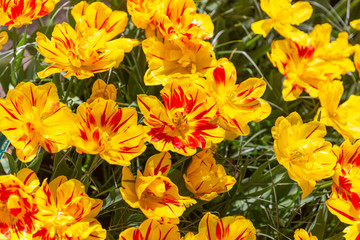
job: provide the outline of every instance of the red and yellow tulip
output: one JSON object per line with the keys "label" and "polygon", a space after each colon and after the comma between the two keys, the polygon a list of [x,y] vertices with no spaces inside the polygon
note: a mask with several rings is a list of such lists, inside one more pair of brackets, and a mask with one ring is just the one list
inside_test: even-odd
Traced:
{"label": "red and yellow tulip", "polygon": [[204,215],[199,224],[199,233],[195,235],[193,233],[189,233],[185,236],[185,240],[233,240],[237,239],[246,240],[256,240],[256,230],[253,225],[251,221],[241,216],[232,217],[232,216],[225,217],[220,219],[216,216],[210,213]]}
{"label": "red and yellow tulip", "polygon": [[13,27],[18,28],[22,26],[27,24],[31,24],[33,20],[40,18],[52,12],[56,4],[60,0],[0,0],[0,25],[4,26],[8,26],[9,30]]}
{"label": "red and yellow tulip", "polygon": [[217,111],[217,105],[215,100],[208,95],[204,89],[195,84],[195,83],[203,80],[193,77],[193,82],[183,79],[178,81],[174,81],[165,86],[161,92],[164,104],[154,96],[149,96],[142,94],[138,96],[138,104],[140,109],[144,116],[144,121],[148,128],[147,134],[150,141],[158,151],[172,151],[184,155],[190,156],[196,153],[198,147],[203,149],[210,148],[212,143],[218,143],[222,141],[224,137],[224,130],[219,127],[213,120]]}
{"label": "red and yellow tulip", "polygon": [[28,162],[34,159],[37,154],[40,145],[47,151],[51,153],[55,153],[70,147],[70,133],[74,124],[74,116],[70,108],[60,102],[55,84],[51,83],[47,83],[40,86],[36,86],[29,82],[22,82],[8,92],[6,99],[0,99],[0,131],[8,138],[12,145],[16,148],[16,152],[19,159],[24,162]]}
{"label": "red and yellow tulip", "polygon": [[159,9],[154,16],[154,20],[157,25],[157,29],[163,38],[165,38],[169,40],[186,38],[189,39],[200,39],[205,40],[209,39],[213,36],[214,26],[211,19],[209,15],[205,14],[196,14],[196,6],[193,0],[167,0],[161,5],[160,5]]}
{"label": "red and yellow tulip", "polygon": [[303,191],[302,198],[304,198],[312,192],[316,184],[316,181],[330,177],[334,174],[334,167],[336,163],[336,159],[332,152],[332,146],[330,142],[325,141],[326,130],[325,125],[319,122],[313,121],[304,124],[299,114],[293,111],[287,118],[280,117],[276,120],[275,125],[272,129],[272,135],[274,139],[274,149],[278,162],[286,168],[290,178],[297,182]]}
{"label": "red and yellow tulip", "polygon": [[147,219],[138,227],[140,228],[131,227],[120,233],[119,240],[180,240],[180,235],[179,230],[177,226],[173,224],[164,223],[162,224],[154,219]]}
{"label": "red and yellow tulip", "polygon": [[51,41],[43,34],[38,31],[36,41],[38,46],[38,50],[45,58],[45,62],[53,64],[37,74],[41,79],[55,73],[66,72],[65,77],[75,76],[79,79],[84,79],[94,76],[94,73],[106,71],[113,67],[118,67],[124,57],[124,53],[132,50],[133,44],[128,45],[120,42],[124,40],[120,39],[107,42],[107,33],[105,29],[99,30],[95,28],[85,27],[80,32],[79,30],[75,31],[69,24],[64,23],[62,24],[57,24],[54,29]]}
{"label": "red and yellow tulip", "polygon": [[197,202],[189,197],[180,196],[178,192],[178,188],[167,176],[171,166],[170,154],[166,152],[154,155],[147,160],[144,172],[142,174],[138,169],[136,180],[128,167],[124,167],[122,171],[122,186],[120,189],[123,199],[133,208],[139,208],[147,217],[166,223],[179,224],[179,218],[183,213],[187,207]]}
{"label": "red and yellow tulip", "polygon": [[40,183],[35,173],[31,170],[26,168],[21,170],[15,175],[4,175],[0,176],[0,239],[18,240],[19,239],[32,239],[32,235],[38,227],[39,223],[36,215],[39,210],[36,205],[34,199],[35,192]]}
{"label": "red and yellow tulip", "polygon": [[295,233],[294,234],[294,240],[317,240],[319,239],[315,236],[314,236],[310,233],[311,234],[307,233],[304,229],[296,229]]}
{"label": "red and yellow tulip", "polygon": [[115,101],[111,100],[106,100],[101,98],[97,98],[91,104],[85,103],[81,104],[77,110],[77,116],[78,122],[73,135],[73,144],[79,153],[98,154],[105,160],[111,164],[126,166],[130,165],[130,160],[138,156],[145,151],[146,147],[144,143],[144,130],[142,125],[137,125],[137,114],[135,108],[123,108],[119,109]]}
{"label": "red and yellow tulip", "polygon": [[297,99],[304,89],[311,97],[317,98],[320,84],[331,82],[335,79],[340,78],[342,74],[355,71],[354,65],[349,56],[354,52],[354,47],[348,43],[348,34],[344,32],[339,33],[338,38],[334,41],[330,42],[332,28],[330,24],[324,24],[320,25],[316,25],[311,33],[308,35],[300,31],[296,31],[291,34],[291,38],[281,40],[273,41],[271,45],[271,54],[268,55],[274,66],[278,68],[279,72],[286,76],[283,83],[284,87],[282,94],[285,101],[291,101]]}
{"label": "red and yellow tulip", "polygon": [[35,199],[39,210],[36,216],[42,224],[42,226],[33,236],[35,240],[41,240],[45,239],[49,240],[64,239],[93,240],[106,238],[106,230],[102,228],[100,223],[95,219],[102,207],[102,200],[90,198],[85,192],[85,187],[80,181],[73,179],[69,180],[63,176],[59,176],[48,184],[45,180],[41,187],[37,190]]}
{"label": "red and yellow tulip", "polygon": [[195,194],[195,197],[206,201],[210,201],[221,193],[229,191],[233,186],[237,182],[235,178],[227,175],[224,168],[221,164],[217,164],[210,149],[206,149],[198,153],[192,157],[192,163],[188,166],[186,174],[184,174],[184,179],[188,190]]}
{"label": "red and yellow tulip", "polygon": [[217,67],[208,71],[208,81],[212,88],[211,91],[211,95],[215,98],[219,108],[217,115],[219,118],[219,125],[226,130],[226,138],[234,138],[240,135],[248,135],[250,131],[248,124],[251,121],[259,122],[269,116],[271,109],[270,105],[264,100],[260,98],[264,93],[266,88],[266,84],[264,80],[256,78],[250,78],[236,85],[237,72],[233,64],[225,58],[218,60]]}

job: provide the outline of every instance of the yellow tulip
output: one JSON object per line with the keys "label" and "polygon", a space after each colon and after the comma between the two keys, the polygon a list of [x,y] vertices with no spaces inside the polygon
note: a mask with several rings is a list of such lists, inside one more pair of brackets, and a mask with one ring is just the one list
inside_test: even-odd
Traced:
{"label": "yellow tulip", "polygon": [[38,151],[40,145],[47,151],[51,153],[55,153],[70,147],[70,133],[74,124],[74,116],[71,111],[71,109],[64,104],[60,102],[55,84],[51,83],[47,83],[40,86],[36,86],[29,82],[22,82],[8,92],[6,99],[0,99],[0,130],[9,140],[16,149],[16,153],[19,159],[24,162],[28,162],[34,159]]}
{"label": "yellow tulip", "polygon": [[330,177],[334,174],[334,167],[336,163],[336,159],[332,152],[332,146],[330,142],[325,141],[326,130],[325,125],[319,122],[313,121],[304,124],[299,114],[293,111],[287,118],[280,117],[276,120],[275,125],[272,129],[272,135],[274,139],[274,149],[278,162],[286,168],[290,178],[297,182],[303,191],[302,198],[304,198],[312,192],[315,186],[316,182],[322,179]]}
{"label": "yellow tulip", "polygon": [[69,180],[63,176],[55,178],[49,185],[45,180],[40,188],[37,190],[35,200],[39,210],[36,216],[42,224],[42,226],[34,235],[34,240],[51,239],[98,239],[106,239],[106,230],[102,228],[100,223],[95,219],[102,207],[102,200],[90,198],[85,192],[85,187],[80,181],[73,179]]}
{"label": "yellow tulip", "polygon": [[113,84],[109,84],[105,83],[102,79],[99,79],[95,81],[92,88],[92,93],[88,100],[86,101],[89,105],[90,104],[97,98],[102,98],[106,100],[111,100],[116,101],[117,92],[116,88]]}
{"label": "yellow tulip", "polygon": [[171,166],[170,153],[164,152],[152,156],[147,160],[144,172],[137,171],[137,176],[136,180],[128,167],[124,167],[122,171],[122,179],[120,191],[124,200],[133,208],[139,208],[147,217],[166,223],[179,224],[179,218],[188,206],[196,203],[196,201],[190,198],[179,195],[178,188],[167,176]]}
{"label": "yellow tulip", "polygon": [[6,44],[7,40],[8,42],[8,37],[7,32],[3,31],[0,33],[0,50],[1,50],[3,45]]}
{"label": "yellow tulip", "polygon": [[34,198],[35,192],[39,185],[39,181],[35,173],[31,170],[26,168],[21,170],[15,175],[4,175],[0,176],[0,239],[19,240],[19,239],[28,240],[32,239],[32,234],[37,230],[39,223],[35,215],[38,211]]}
{"label": "yellow tulip", "polygon": [[271,30],[273,28],[281,34],[285,31],[292,29],[291,25],[298,25],[303,22],[307,20],[311,17],[313,10],[311,6],[308,2],[302,1],[298,1],[292,5],[290,0],[261,0],[260,6],[263,11],[271,18],[267,19],[261,20],[252,24],[251,27],[254,33],[263,35],[265,38]]}
{"label": "yellow tulip", "polygon": [[212,46],[209,42],[194,39],[174,40],[170,41],[166,39],[162,40],[152,37],[143,41],[142,45],[149,67],[145,74],[144,79],[145,85],[165,85],[175,79],[180,78],[185,75],[190,75],[203,76],[207,73],[208,69],[213,68],[216,61]]}
{"label": "yellow tulip", "polygon": [[354,140],[360,138],[360,114],[357,110],[360,102],[360,96],[351,95],[349,99],[340,105],[339,105],[344,89],[342,82],[338,81],[334,81],[334,82],[321,85],[319,93],[319,97],[321,105],[315,117],[317,120],[320,116],[320,121],[326,125],[332,127],[338,132],[346,139]]}
{"label": "yellow tulip", "polygon": [[220,219],[216,216],[210,213],[204,215],[199,224],[199,233],[195,237],[193,233],[186,234],[184,240],[234,240],[238,239],[245,240],[256,240],[256,230],[253,225],[251,221],[241,216],[232,217],[232,216],[225,217]]}
{"label": "yellow tulip", "polygon": [[146,147],[144,143],[144,130],[143,126],[137,124],[137,114],[135,108],[123,108],[119,109],[116,103],[112,100],[107,100],[100,98],[98,98],[90,104],[86,103],[81,104],[77,110],[77,116],[78,122],[76,125],[72,139],[74,145],[78,153],[99,154],[105,160],[111,164],[126,166],[130,165],[130,160],[138,156],[145,151]]}
{"label": "yellow tulip", "polygon": [[338,38],[334,41],[330,42],[332,28],[330,24],[323,24],[321,25],[316,25],[311,33],[308,35],[300,31],[293,33],[290,38],[282,40],[273,41],[271,45],[271,54],[268,55],[274,66],[278,68],[279,72],[286,76],[283,83],[284,87],[282,94],[285,101],[291,101],[297,99],[304,89],[312,97],[317,98],[320,84],[330,82],[341,77],[344,73],[356,71],[354,65],[349,56],[354,52],[354,47],[348,43],[348,34],[344,32],[339,33]]}
{"label": "yellow tulip", "polygon": [[357,19],[350,22],[351,27],[352,27],[357,30],[360,31],[360,19]]}
{"label": "yellow tulip", "polygon": [[33,20],[40,18],[52,12],[56,4],[60,0],[40,0],[36,1],[32,0],[25,0],[23,1],[13,0],[0,1],[0,25],[8,26],[9,31],[13,27],[18,28],[22,26],[27,24],[31,24]]}
{"label": "yellow tulip", "polygon": [[105,29],[99,30],[95,28],[86,28],[81,31],[75,31],[68,23],[56,24],[53,32],[51,41],[43,34],[38,31],[36,39],[39,53],[45,57],[45,62],[53,64],[37,74],[40,78],[44,78],[54,73],[67,72],[64,77],[75,76],[79,79],[84,79],[94,76],[94,73],[106,71],[113,67],[117,67],[124,58],[124,53],[131,50],[127,44],[123,50],[118,41],[124,41],[119,39],[107,42],[107,34]]}
{"label": "yellow tulip", "polygon": [[188,166],[186,174],[184,174],[184,179],[188,190],[195,194],[195,197],[207,201],[209,201],[216,197],[220,193],[226,192],[230,190],[236,182],[236,180],[234,177],[226,175],[224,167],[220,164],[216,164],[216,162],[211,151],[212,150],[207,149],[200,152],[193,156],[191,164]]}
{"label": "yellow tulip", "polygon": [[144,116],[144,122],[148,127],[147,133],[149,140],[158,151],[171,151],[188,156],[195,155],[197,147],[204,149],[210,148],[212,143],[218,143],[222,141],[224,137],[224,131],[216,124],[212,122],[217,111],[217,105],[214,99],[209,96],[204,89],[194,83],[202,80],[194,77],[192,82],[190,82],[191,78],[184,80],[174,81],[165,86],[161,92],[164,104],[154,96],[149,96],[142,94],[138,95],[138,103],[140,110]]}
{"label": "yellow tulip", "polygon": [[304,229],[296,229],[295,233],[294,234],[294,240],[317,240],[319,239],[315,236],[312,236],[311,232],[309,235]]}
{"label": "yellow tulip", "polygon": [[222,128],[226,130],[226,138],[234,138],[240,135],[244,136],[249,134],[250,130],[248,123],[252,121],[258,122],[264,119],[270,115],[271,109],[270,105],[264,100],[260,98],[264,93],[266,88],[266,84],[264,80],[256,78],[250,78],[236,85],[236,77],[237,75],[235,67],[229,60],[225,58],[218,59],[217,67],[208,71],[207,78],[212,89],[210,94],[215,98],[219,108],[217,115],[219,118],[219,123]]}
{"label": "yellow tulip", "polygon": [[150,240],[180,240],[180,235],[178,227],[176,225],[172,224],[165,223],[161,224],[157,220],[153,219],[147,219],[137,228],[134,227],[126,229],[125,231],[121,232],[119,236],[119,240],[145,240],[143,239]]}

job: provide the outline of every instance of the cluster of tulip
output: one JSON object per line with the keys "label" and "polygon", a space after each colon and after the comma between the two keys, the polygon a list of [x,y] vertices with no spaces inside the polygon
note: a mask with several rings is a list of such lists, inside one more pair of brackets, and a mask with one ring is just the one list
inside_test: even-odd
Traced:
{"label": "cluster of tulip", "polygon": [[[344,74],[355,71],[355,66],[359,66],[359,45],[354,46],[348,43],[348,35],[345,31],[340,33],[335,41],[330,42],[332,27],[328,24],[316,25],[309,35],[292,26],[300,24],[310,18],[312,13],[312,6],[307,2],[299,1],[293,4],[286,0],[280,1],[267,1],[263,0],[260,7],[271,17],[252,24],[253,31],[266,37],[272,28],[286,39],[273,41],[271,45],[271,52],[268,56],[273,64],[285,77],[283,84],[284,88],[282,94],[285,101],[291,101],[297,99],[304,89],[312,98],[319,98],[321,105],[313,121],[304,124],[300,115],[296,112],[291,113],[288,117],[279,117],[272,129],[272,133],[274,140],[274,149],[278,162],[288,170],[289,177],[297,182],[303,191],[302,198],[308,196],[314,189],[316,182],[332,176],[334,182],[330,198],[326,203],[330,212],[337,216],[343,222],[351,225],[344,230],[346,239],[358,239],[360,235],[360,192],[357,188],[359,165],[358,161],[360,156],[358,151],[360,147],[359,137],[360,116],[357,106],[360,102],[360,97],[353,95],[339,106],[344,90],[342,82],[338,80]],[[331,126],[344,137],[345,141],[340,147],[332,144],[324,139],[326,133],[326,126]],[[349,24],[354,28],[360,31],[359,20],[354,20]],[[283,10],[292,13],[283,18]],[[355,51],[354,62],[349,58]]]}
{"label": "cluster of tulip", "polygon": [[[133,208],[139,208],[147,218],[138,228],[132,227],[120,233],[119,239],[208,240],[256,239],[256,230],[251,221],[241,216],[220,218],[207,212],[200,221],[198,233],[189,232],[181,238],[177,224],[187,207],[197,203],[195,199],[180,195],[178,187],[168,176],[172,164],[171,153],[193,157],[183,177],[187,189],[198,199],[210,201],[233,187],[237,180],[226,173],[224,166],[216,162],[214,154],[217,144],[227,139],[231,140],[250,133],[249,122],[261,122],[271,114],[271,107],[262,97],[266,89],[266,82],[259,78],[250,78],[238,83],[235,65],[226,58],[217,59],[209,39],[213,38],[214,26],[209,14],[198,14],[194,0],[127,0],[127,8],[135,26],[144,30],[146,38],[141,44],[149,66],[143,78],[146,86],[162,85],[161,100],[154,96],[143,94],[137,95],[137,105],[143,117],[143,125],[138,123],[138,114],[135,107],[118,108],[116,86],[100,79],[94,82],[91,96],[74,110],[60,101],[56,85],[50,82],[37,86],[30,82],[22,82],[8,91],[5,99],[0,98],[0,132],[13,144],[18,159],[26,163],[35,159],[41,148],[52,154],[74,147],[77,153],[96,155],[109,163],[122,166],[121,193],[123,200]],[[253,31],[266,37],[273,27],[284,39],[272,42],[268,58],[284,77],[282,94],[285,101],[294,101],[304,91],[314,98],[319,98],[321,105],[313,121],[304,124],[300,115],[295,112],[286,117],[279,117],[272,129],[274,149],[278,162],[288,170],[289,177],[298,183],[303,192],[302,199],[312,193],[317,181],[333,176],[334,183],[330,198],[326,203],[329,210],[343,222],[351,225],[344,230],[346,239],[358,239],[360,235],[360,191],[357,187],[360,155],[360,118],[356,106],[360,98],[353,95],[339,106],[344,89],[339,79],[348,72],[360,71],[360,46],[349,45],[347,32],[341,32],[336,40],[330,41],[332,27],[328,24],[316,25],[309,35],[294,27],[310,18],[313,10],[308,2],[299,1],[293,4],[288,0],[261,0],[261,7],[270,18],[253,23],[251,27]],[[60,176],[48,183],[46,178],[41,185],[36,173],[26,167],[13,175],[0,175],[0,239],[105,239],[107,232],[95,218],[102,208],[102,200],[89,198],[81,181]],[[65,22],[54,27],[51,40],[38,31],[36,39],[37,49],[49,66],[37,73],[40,80],[56,73],[64,73],[63,78],[88,79],[100,72],[108,71],[119,66],[127,53],[140,44],[138,40],[117,36],[125,31],[128,20],[127,13],[113,10],[101,2],[88,3],[84,1],[73,6],[71,13],[76,23],[75,29]],[[54,9],[57,0],[0,1],[0,25],[17,28],[49,13]],[[134,174],[132,160],[145,152],[147,144],[152,144],[159,153],[148,158],[144,170]],[[327,126],[331,126],[347,140],[339,147],[325,140]],[[303,229],[296,229],[294,239],[318,240]],[[8,38],[6,32],[0,32],[0,49]],[[360,31],[360,19],[350,24]],[[350,59],[353,53],[355,63]]]}

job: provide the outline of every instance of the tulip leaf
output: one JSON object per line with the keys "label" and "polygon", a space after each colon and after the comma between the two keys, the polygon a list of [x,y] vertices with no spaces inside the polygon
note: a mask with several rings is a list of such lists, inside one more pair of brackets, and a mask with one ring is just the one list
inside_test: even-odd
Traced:
{"label": "tulip leaf", "polygon": [[19,171],[18,166],[16,161],[12,156],[12,155],[6,152],[3,153],[6,155],[6,156],[8,160],[10,171],[10,173],[14,173],[13,174],[18,172]]}

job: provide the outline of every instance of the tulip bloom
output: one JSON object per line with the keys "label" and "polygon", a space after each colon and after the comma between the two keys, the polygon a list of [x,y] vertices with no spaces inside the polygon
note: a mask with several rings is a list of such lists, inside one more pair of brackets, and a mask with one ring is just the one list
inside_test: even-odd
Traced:
{"label": "tulip bloom", "polygon": [[8,42],[8,37],[7,32],[4,31],[0,33],[0,50],[1,50],[3,45],[6,44],[7,40]]}
{"label": "tulip bloom", "polygon": [[350,22],[351,27],[352,27],[357,30],[360,31],[360,19],[357,19]]}
{"label": "tulip bloom", "polygon": [[165,1],[161,0],[128,0],[127,3],[127,10],[132,17],[132,21],[137,28],[145,29],[145,33],[147,37],[150,37],[155,35],[156,24],[154,20],[154,17],[156,10],[157,12],[161,5],[165,4]]}
{"label": "tulip bloom", "polygon": [[71,109],[64,104],[60,102],[55,84],[51,83],[47,83],[40,86],[36,86],[29,82],[22,82],[8,92],[6,99],[0,99],[0,130],[7,138],[16,149],[16,153],[19,159],[24,162],[28,162],[34,159],[38,151],[40,145],[47,151],[51,153],[55,153],[70,147],[70,132],[74,124],[74,116],[71,111]]}
{"label": "tulip bloom", "polygon": [[107,43],[107,34],[105,29],[99,30],[95,28],[85,28],[81,31],[75,31],[68,23],[56,24],[53,32],[51,41],[43,34],[38,31],[36,41],[38,46],[38,50],[45,58],[45,62],[54,64],[49,66],[44,70],[38,73],[39,78],[44,78],[54,73],[67,72],[64,77],[75,76],[79,79],[84,79],[94,76],[94,73],[106,71],[113,67],[117,68],[124,57],[124,52],[128,52],[132,50],[133,45],[129,46],[127,45],[122,49],[121,39],[111,41]]}
{"label": "tulip bloom", "polygon": [[256,240],[256,230],[253,225],[251,221],[241,216],[232,217],[232,216],[225,217],[220,219],[216,216],[210,213],[204,215],[199,224],[199,234],[195,235],[189,232],[185,237],[186,240],[232,240],[236,239],[247,240]]}
{"label": "tulip bloom", "polygon": [[18,28],[22,26],[27,24],[31,24],[33,20],[40,18],[52,12],[56,4],[60,0],[37,0],[39,1],[31,0],[4,0],[0,2],[0,25],[8,26],[9,31],[13,27]]}
{"label": "tulip bloom", "polygon": [[116,103],[112,100],[105,100],[101,98],[98,98],[90,104],[86,103],[81,104],[77,110],[77,116],[78,122],[73,135],[73,144],[76,148],[77,152],[91,154],[99,154],[105,160],[111,164],[126,166],[130,165],[130,160],[138,156],[145,151],[146,147],[144,143],[144,130],[142,125],[137,125],[137,114],[135,108],[123,108],[119,109]]}
{"label": "tulip bloom", "polygon": [[102,200],[90,198],[85,192],[85,186],[79,181],[74,179],[68,180],[65,176],[61,176],[54,179],[49,185],[45,180],[41,187],[37,190],[35,198],[39,211],[36,216],[42,222],[42,227],[34,235],[34,240],[49,239],[105,239],[106,237],[106,230],[102,228],[100,223],[95,219],[102,207]]}
{"label": "tulip bloom", "polygon": [[284,88],[282,94],[285,101],[291,101],[297,99],[304,89],[311,97],[318,98],[319,86],[323,83],[327,83],[339,78],[344,74],[355,71],[354,63],[348,58],[354,52],[354,47],[348,43],[348,34],[344,32],[339,33],[338,38],[334,41],[330,42],[330,38],[332,29],[331,25],[326,24],[316,25],[311,33],[308,35],[300,31],[295,32],[292,37],[288,39],[273,41],[271,45],[271,54],[268,55],[273,64],[285,77],[283,84]]}
{"label": "tulip bloom", "polygon": [[298,25],[307,20],[311,17],[313,10],[311,6],[308,2],[302,1],[297,2],[292,5],[290,0],[261,0],[261,9],[267,13],[270,18],[268,19],[261,20],[252,24],[251,27],[254,33],[263,35],[264,39],[273,28],[281,34],[284,31],[292,28],[291,25]]}
{"label": "tulip bloom", "polygon": [[219,107],[217,114],[219,118],[219,125],[226,130],[227,138],[234,138],[240,135],[248,135],[250,131],[248,124],[251,121],[259,122],[269,116],[271,109],[270,105],[264,100],[260,98],[264,93],[266,88],[266,84],[264,80],[256,78],[250,78],[236,85],[236,78],[237,74],[234,66],[227,58],[223,58],[219,60],[216,68],[212,69],[208,72],[207,78],[211,87],[211,96],[214,96]]}
{"label": "tulip bloom", "polygon": [[123,199],[133,208],[139,208],[147,217],[166,223],[179,224],[179,218],[188,206],[196,203],[196,201],[187,197],[180,196],[178,192],[178,188],[167,176],[171,166],[170,153],[164,152],[152,156],[147,160],[144,172],[137,171],[137,176],[136,180],[128,167],[124,167],[122,171],[122,186],[120,189]]}
{"label": "tulip bloom", "polygon": [[197,40],[187,39],[170,41],[166,39],[162,40],[152,37],[143,41],[142,45],[149,67],[149,68],[145,74],[144,79],[145,85],[165,85],[172,80],[179,78],[184,75],[191,75],[204,76],[210,68],[214,67],[215,60],[214,53],[212,49],[212,45],[208,42]]}
{"label": "tulip bloom", "polygon": [[106,100],[111,100],[116,101],[117,92],[116,87],[112,84],[108,84],[103,81],[104,80],[99,79],[95,81],[92,88],[92,93],[88,100],[86,102],[89,104],[93,102],[97,98],[102,98]]}
{"label": "tulip bloom", "polygon": [[224,168],[221,164],[217,164],[210,149],[206,149],[198,153],[192,157],[192,161],[187,170],[186,174],[184,174],[184,179],[188,190],[195,194],[195,197],[207,201],[209,201],[216,197],[220,193],[226,192],[230,190],[236,182],[236,178],[227,175]]}
{"label": "tulip bloom", "polygon": [[183,155],[190,156],[196,153],[196,148],[199,147],[203,149],[210,148],[212,143],[218,143],[222,141],[224,136],[224,131],[214,123],[212,121],[217,111],[217,106],[215,100],[209,96],[201,87],[195,86],[195,82],[202,80],[193,78],[193,86],[190,81],[186,80],[175,81],[165,86],[161,92],[164,103],[163,105],[155,96],[149,96],[142,94],[138,95],[138,103],[140,110],[144,116],[144,121],[148,128],[147,134],[150,141],[158,151],[172,151]]}
{"label": "tulip bloom", "polygon": [[156,220],[152,219],[147,219],[138,227],[140,228],[131,227],[120,233],[119,240],[180,240],[180,234],[177,225],[164,223],[163,225]]}
{"label": "tulip bloom", "polygon": [[312,192],[317,181],[332,176],[334,172],[333,169],[336,163],[336,159],[331,151],[332,147],[330,142],[325,141],[326,129],[324,124],[314,121],[304,124],[299,114],[293,111],[287,118],[280,117],[276,120],[275,125],[272,129],[272,135],[274,139],[274,149],[278,162],[286,168],[290,178],[297,182],[303,191],[302,198],[304,198]]}
{"label": "tulip bloom", "polygon": [[167,0],[164,4],[159,6],[159,10],[154,14],[154,20],[157,24],[157,28],[162,37],[169,39],[169,40],[176,39],[186,38],[191,39],[200,39],[205,40],[209,39],[213,36],[214,26],[211,19],[209,15],[205,14],[196,14],[196,6],[193,0]]}
{"label": "tulip bloom", "polygon": [[335,82],[325,84],[320,88],[319,95],[320,102],[322,107],[319,108],[315,119],[318,119],[320,115],[320,121],[326,125],[332,127],[338,132],[346,139],[354,140],[360,138],[360,114],[358,108],[360,101],[360,96],[351,95],[349,99],[340,105],[339,105],[344,89],[342,82],[338,81],[333,81]]}
{"label": "tulip bloom", "polygon": [[39,181],[35,173],[29,169],[22,169],[15,175],[4,175],[0,176],[0,239],[32,239],[32,235],[35,231],[38,224],[36,216],[38,209],[34,201],[34,195],[36,190],[39,185]]}
{"label": "tulip bloom", "polygon": [[312,236],[311,232],[309,235],[304,229],[296,229],[295,233],[294,234],[294,240],[317,240],[319,239],[315,236]]}
{"label": "tulip bloom", "polygon": [[338,163],[335,169],[335,173],[333,176],[333,181],[332,192],[329,200],[325,201],[330,212],[338,217],[340,221],[352,225],[349,227],[345,228],[344,232],[348,234],[344,235],[346,239],[353,239],[360,238],[360,191],[358,185],[360,170],[360,141],[358,141],[353,144],[348,140],[339,147],[335,145],[333,148],[333,152],[337,159]]}

